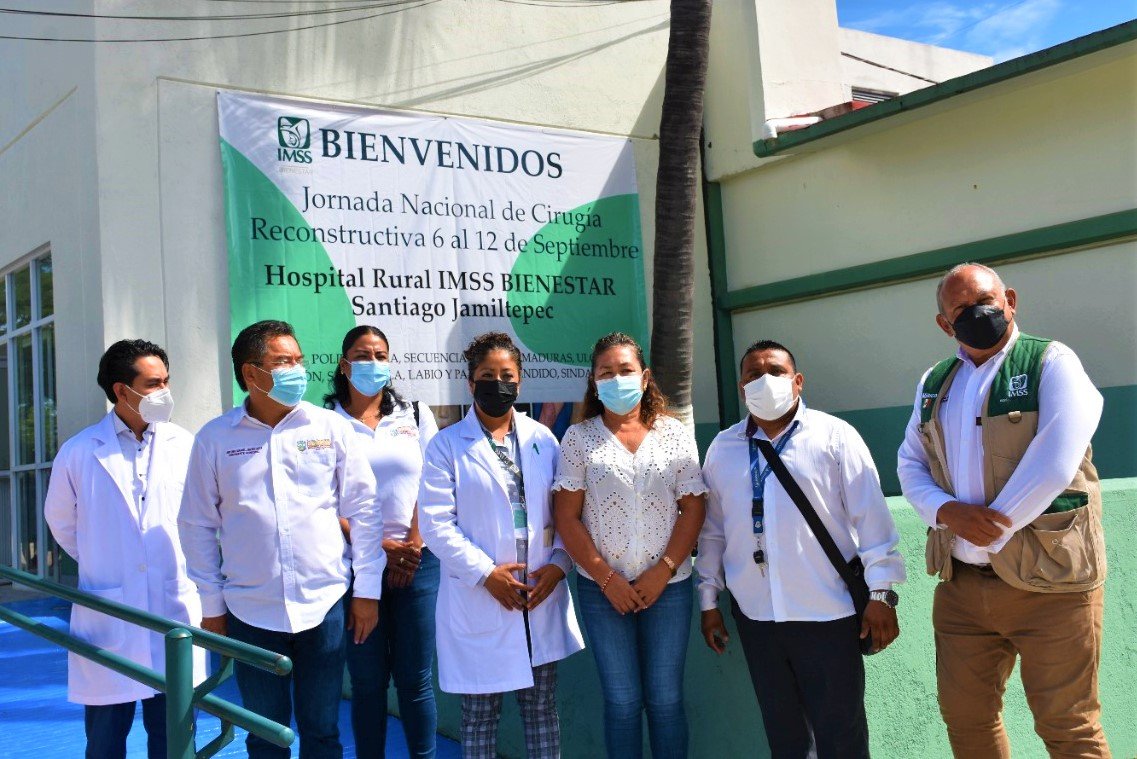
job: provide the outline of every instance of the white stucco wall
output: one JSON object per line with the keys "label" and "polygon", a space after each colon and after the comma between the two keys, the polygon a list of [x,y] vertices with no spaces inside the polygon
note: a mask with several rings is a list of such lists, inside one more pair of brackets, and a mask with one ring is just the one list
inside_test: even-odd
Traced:
{"label": "white stucco wall", "polygon": [[994,62],[991,57],[903,40],[853,29],[840,28],[839,33],[841,52],[882,65],[876,66],[842,55],[841,62],[843,81],[852,86],[902,94],[988,67]]}
{"label": "white stucco wall", "polygon": [[1075,74],[1056,67],[1043,79],[1026,84],[1014,80],[995,86],[975,100],[946,101],[938,113],[906,122],[883,120],[867,133],[848,132],[841,141],[814,143],[813,152],[784,158],[722,183],[730,286],[734,289],[866,263],[1129,209],[1137,196],[1137,101],[1125,94],[1137,91],[1137,70],[1131,57],[1108,62],[1094,67],[1084,58]]}
{"label": "white stucco wall", "polygon": [[[162,343],[170,352],[179,420],[193,429],[218,412],[229,381],[226,252],[215,99],[218,87],[402,109],[445,113],[629,136],[635,143],[650,291],[658,123],[669,20],[669,5],[661,0],[625,4],[562,6],[479,1],[399,6],[376,18],[322,29],[236,39],[154,44],[54,45],[65,56],[31,55],[0,41],[0,95],[11,91],[32,70],[43,91],[60,96],[75,87],[73,123],[89,140],[86,171],[71,171],[62,155],[45,164],[37,126],[0,158],[0,177],[19,181],[36,166],[50,166],[54,182],[28,192],[27,204],[45,209],[57,195],[60,177],[69,177],[86,204],[86,277],[80,282],[57,273],[57,302],[67,287],[84,291],[68,315],[60,310],[60,326],[84,323],[83,353],[60,351],[60,367],[77,380],[60,395],[82,399],[60,421],[64,437],[103,413],[93,381],[94,364],[105,345],[124,336],[144,336]],[[702,339],[697,346],[696,418],[717,417],[712,343]],[[145,35],[176,30],[179,36],[233,34],[234,24],[218,21],[140,28]],[[695,287],[700,301],[709,299],[705,249],[700,229]],[[94,2],[96,12],[154,13],[152,3]],[[30,251],[14,243],[0,248],[0,266]],[[37,236],[58,246],[66,233],[57,226]],[[13,130],[24,129],[34,118],[32,110],[12,118]],[[278,22],[242,22],[239,31],[281,27]],[[122,34],[122,27],[103,21],[94,28],[102,35]],[[694,324],[697,333],[710,334],[709,311]],[[81,66],[66,56],[86,55]],[[0,120],[0,138],[9,125]]]}

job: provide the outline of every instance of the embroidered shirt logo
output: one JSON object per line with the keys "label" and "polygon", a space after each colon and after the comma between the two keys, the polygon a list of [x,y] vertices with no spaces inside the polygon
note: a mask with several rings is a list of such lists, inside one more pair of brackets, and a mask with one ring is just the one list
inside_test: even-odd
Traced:
{"label": "embroidered shirt logo", "polygon": [[1028,382],[1028,374],[1019,374],[1021,375],[1012,376],[1009,381],[1008,397],[1022,397],[1029,395]]}
{"label": "embroidered shirt logo", "polygon": [[331,440],[327,438],[323,439],[300,440],[296,442],[296,446],[299,452],[331,448]]}

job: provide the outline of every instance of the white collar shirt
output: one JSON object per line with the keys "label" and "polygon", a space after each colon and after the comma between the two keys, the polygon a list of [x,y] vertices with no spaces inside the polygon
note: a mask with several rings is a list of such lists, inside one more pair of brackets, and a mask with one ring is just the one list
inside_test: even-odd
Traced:
{"label": "white collar shirt", "polygon": [[153,425],[147,425],[140,440],[113,410],[111,414],[116,435],[125,461],[131,474],[131,490],[134,501],[135,511],[141,524],[145,509],[145,500],[153,449]]}
{"label": "white collar shirt", "polygon": [[[381,546],[381,516],[376,500],[376,479],[351,426],[336,413],[302,402],[273,428],[249,416],[243,404],[206,424],[195,438],[178,523],[190,578],[198,585],[205,617],[219,616],[228,610],[247,624],[268,630],[296,633],[316,626],[348,588],[349,560],[355,575],[355,596],[379,599],[386,558]],[[347,553],[338,517],[349,519],[353,543]]]}
{"label": "white collar shirt", "polygon": [[[952,555],[958,560],[977,565],[990,564],[990,554],[1000,551],[1012,534],[1038,517],[1072,480],[1100,420],[1103,400],[1073,351],[1061,343],[1053,343],[1044,355],[1039,382],[1039,420],[1037,433],[1012,477],[989,506],[1011,518],[1012,526],[998,540],[983,548],[957,536],[952,545]],[[903,493],[929,527],[938,528],[937,514],[941,506],[950,501],[986,505],[982,427],[974,423],[981,415],[995,376],[1020,335],[1016,324],[1007,343],[996,355],[977,367],[961,348],[957,354],[962,362],[947,392],[941,399],[937,418],[943,429],[948,476],[955,495],[942,490],[932,479],[926,454],[920,441],[920,404],[926,372],[918,384],[914,406],[898,456],[898,473]]]}
{"label": "white collar shirt", "polygon": [[[695,569],[699,576],[700,607],[703,611],[716,608],[720,591],[729,589],[744,614],[750,619],[762,621],[829,621],[853,615],[855,610],[847,588],[774,473],[764,481],[764,548],[767,563],[764,574],[754,559],[757,542],[751,516],[753,496],[746,418],[717,435],[707,453],[702,473],[709,489],[706,521],[700,535]],[[846,560],[860,556],[869,588],[880,591],[905,580],[905,566],[897,548],[899,537],[882,493],[878,474],[867,447],[853,426],[833,416],[807,408],[801,400],[794,418],[798,425],[779,455],[810,501]],[[774,439],[775,446],[793,427],[793,422]],[[759,427],[754,438],[768,439]],[[759,453],[758,465],[764,468],[765,461]]]}
{"label": "white collar shirt", "polygon": [[338,402],[334,410],[349,422],[356,433],[377,481],[378,502],[383,516],[383,539],[405,540],[410,530],[419,488],[426,446],[439,429],[429,406],[419,403],[419,418],[416,424],[413,404],[408,402],[395,405],[391,413],[382,417],[374,430],[348,414]]}

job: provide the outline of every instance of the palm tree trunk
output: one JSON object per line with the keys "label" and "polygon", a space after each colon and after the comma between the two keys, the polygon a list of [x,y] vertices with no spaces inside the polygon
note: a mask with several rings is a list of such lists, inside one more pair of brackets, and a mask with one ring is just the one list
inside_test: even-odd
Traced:
{"label": "palm tree trunk", "polygon": [[672,411],[689,426],[693,425],[692,407],[694,246],[697,219],[696,194],[700,185],[700,142],[709,44],[711,0],[672,0],[670,33],[665,73],[656,193],[652,334],[650,356],[657,382],[670,400]]}

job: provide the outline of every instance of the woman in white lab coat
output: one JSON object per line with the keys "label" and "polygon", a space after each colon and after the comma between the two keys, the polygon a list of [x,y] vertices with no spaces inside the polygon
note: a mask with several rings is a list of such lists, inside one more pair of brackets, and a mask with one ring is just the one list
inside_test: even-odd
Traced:
{"label": "woman in white lab coat", "polygon": [[559,757],[560,735],[555,699],[556,662],[584,648],[565,578],[572,564],[553,528],[550,492],[558,456],[558,442],[547,428],[512,408],[521,382],[521,355],[507,334],[490,332],[475,339],[464,352],[474,404],[464,419],[438,433],[427,448],[418,502],[420,530],[427,546],[440,560],[442,569],[436,617],[440,685],[443,691],[463,694],[461,734],[464,758],[496,757],[496,732],[504,692],[516,691],[524,726],[528,757]]}

